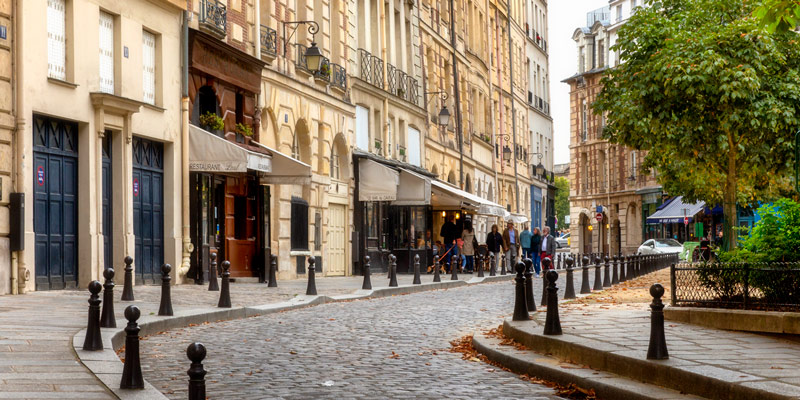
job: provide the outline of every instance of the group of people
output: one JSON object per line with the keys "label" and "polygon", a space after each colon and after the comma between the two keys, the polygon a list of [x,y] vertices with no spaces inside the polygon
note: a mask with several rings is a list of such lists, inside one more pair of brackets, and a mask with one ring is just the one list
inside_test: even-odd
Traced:
{"label": "group of people", "polygon": [[[501,262],[501,250],[505,255],[506,269],[511,271],[521,257],[529,258],[533,261],[536,277],[540,277],[541,267],[541,261],[546,257],[554,258],[556,250],[555,238],[550,233],[550,228],[546,226],[541,231],[537,226],[531,232],[526,224],[521,233],[514,227],[514,223],[509,221],[506,228],[500,233],[497,224],[492,225],[491,230],[488,234],[485,243],[489,252],[493,253],[496,261]],[[440,234],[444,242],[439,253],[440,262],[447,266],[451,264],[453,255],[462,254],[462,269],[468,273],[474,272],[475,264],[475,254],[479,246],[471,221],[464,221],[464,229],[459,232],[452,215],[447,220],[442,226]]]}

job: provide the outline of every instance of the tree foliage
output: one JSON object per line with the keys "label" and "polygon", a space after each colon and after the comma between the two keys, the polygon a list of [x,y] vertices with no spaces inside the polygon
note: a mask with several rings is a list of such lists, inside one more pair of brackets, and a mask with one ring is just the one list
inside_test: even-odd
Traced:
{"label": "tree foliage", "polygon": [[648,151],[643,163],[645,171],[655,168],[666,193],[683,196],[689,201],[703,200],[711,204],[722,203],[725,214],[725,237],[735,246],[736,205],[774,198],[791,190],[791,174],[794,133],[800,125],[800,45],[794,32],[768,33],[753,15],[754,7],[748,0],[649,0],[649,7],[639,9],[619,31],[618,40],[612,48],[620,56],[621,64],[610,70],[603,81],[604,86],[594,105],[595,112],[606,114],[607,122],[603,135],[612,142]]}
{"label": "tree foliage", "polygon": [[766,28],[771,33],[778,31],[788,31],[793,29],[800,25],[800,0],[764,0],[761,5],[756,8],[753,13],[759,20],[762,26]]}
{"label": "tree foliage", "polygon": [[753,227],[749,235],[742,240],[738,249],[727,252],[722,252],[719,256],[722,262],[766,263],[771,264],[785,262],[800,262],[800,214],[800,203],[784,198],[770,204],[763,205],[757,210],[760,218]]}
{"label": "tree foliage", "polygon": [[569,215],[569,194],[570,188],[569,181],[563,177],[556,177],[555,180],[556,191],[555,206],[555,211],[558,218],[558,222],[557,229],[564,229],[568,227],[565,220],[565,216]]}

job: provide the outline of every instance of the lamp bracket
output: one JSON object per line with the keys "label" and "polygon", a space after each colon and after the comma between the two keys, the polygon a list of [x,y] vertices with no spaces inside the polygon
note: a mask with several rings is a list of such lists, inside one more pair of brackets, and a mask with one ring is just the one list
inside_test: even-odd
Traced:
{"label": "lamp bracket", "polygon": [[[312,42],[314,42],[316,33],[319,31],[319,26],[317,22],[308,20],[303,20],[301,21],[286,21],[282,23],[283,32],[284,48],[284,57],[286,56],[288,45],[291,39],[296,32],[300,25],[308,25],[307,31],[312,35]],[[287,25],[291,25],[294,27],[288,37],[286,34],[286,29]]]}
{"label": "lamp bracket", "polygon": [[431,92],[425,92],[424,95],[439,94],[442,101],[446,101],[448,98],[448,93],[445,91],[433,91]]}

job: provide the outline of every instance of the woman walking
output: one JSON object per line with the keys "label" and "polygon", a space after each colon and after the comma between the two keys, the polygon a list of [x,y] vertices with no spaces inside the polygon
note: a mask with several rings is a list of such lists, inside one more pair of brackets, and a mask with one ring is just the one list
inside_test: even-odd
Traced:
{"label": "woman walking", "polygon": [[531,257],[535,271],[536,277],[539,277],[541,268],[540,266],[541,260],[540,256],[541,248],[541,241],[542,239],[539,227],[535,227],[533,231],[533,235],[531,239],[531,245],[532,253]]}
{"label": "woman walking", "polygon": [[473,273],[474,269],[474,255],[477,242],[476,240],[471,221],[465,221],[465,228],[462,233],[461,238],[463,243],[462,248],[462,253],[465,258],[465,266],[464,264],[465,273]]}

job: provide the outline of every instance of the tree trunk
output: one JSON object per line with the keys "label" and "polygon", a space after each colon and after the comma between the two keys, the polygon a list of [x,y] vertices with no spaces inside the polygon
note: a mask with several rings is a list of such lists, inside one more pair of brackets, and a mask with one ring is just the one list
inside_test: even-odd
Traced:
{"label": "tree trunk", "polygon": [[736,169],[736,149],[731,133],[728,137],[729,148],[728,153],[728,160],[726,180],[723,197],[723,250],[730,251],[736,248],[737,244],[737,235],[734,228],[738,225],[737,218],[738,214],[736,201],[737,195],[737,183],[738,179]]}

